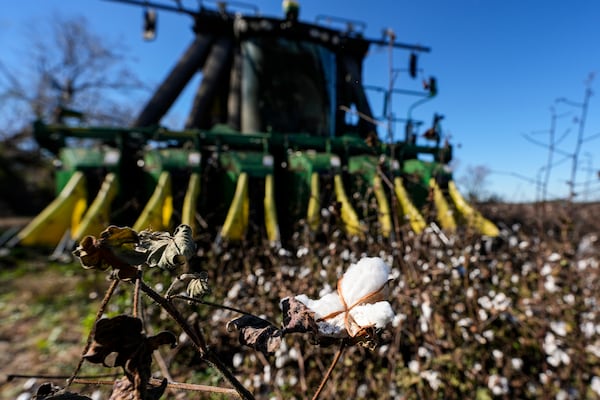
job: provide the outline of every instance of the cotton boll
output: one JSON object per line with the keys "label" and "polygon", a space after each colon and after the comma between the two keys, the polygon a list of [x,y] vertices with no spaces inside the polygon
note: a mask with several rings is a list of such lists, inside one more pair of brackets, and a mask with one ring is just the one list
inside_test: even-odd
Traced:
{"label": "cotton boll", "polygon": [[439,378],[439,372],[431,370],[427,370],[420,373],[421,377],[423,377],[428,382],[430,386],[434,391],[438,390],[441,384],[441,380]]}
{"label": "cotton boll", "polygon": [[234,368],[238,368],[242,365],[244,357],[243,356],[241,353],[238,353],[234,354],[232,362],[234,367]]}
{"label": "cotton boll", "polygon": [[294,297],[314,312],[320,334],[327,336],[341,337],[348,335],[354,337],[368,327],[382,328],[394,320],[395,315],[388,301],[380,301],[383,294],[379,293],[388,281],[390,270],[387,264],[382,259],[377,257],[370,258],[364,257],[357,264],[353,264],[343,276],[339,284],[338,290],[324,294],[317,300],[310,299],[304,294]]}
{"label": "cotton boll", "polygon": [[362,298],[371,293],[376,292],[382,288],[388,280],[390,271],[389,267],[385,264],[381,258],[377,257],[367,257],[360,260],[358,263],[351,265],[344,275],[341,284],[341,292],[347,305],[350,307]]}
{"label": "cotton boll", "polygon": [[590,386],[593,391],[600,396],[600,377],[594,375],[591,381]]}
{"label": "cotton boll", "polygon": [[419,373],[420,369],[420,365],[418,361],[416,360],[412,360],[408,363],[408,367],[411,372],[416,374]]}
{"label": "cotton boll", "polygon": [[561,258],[560,254],[559,254],[555,252],[548,257],[548,261],[552,262],[556,262],[560,260]]}
{"label": "cotton boll", "polygon": [[569,328],[567,324],[563,321],[552,321],[550,324],[550,328],[551,328],[553,332],[560,336],[566,336],[569,330]]}
{"label": "cotton boll", "polygon": [[512,358],[511,361],[512,368],[517,371],[520,371],[523,365],[523,360],[520,358]]}

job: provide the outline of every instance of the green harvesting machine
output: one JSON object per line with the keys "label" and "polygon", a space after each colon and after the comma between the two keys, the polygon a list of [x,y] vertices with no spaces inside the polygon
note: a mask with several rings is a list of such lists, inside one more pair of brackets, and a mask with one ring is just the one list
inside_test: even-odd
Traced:
{"label": "green harvesting machine", "polygon": [[[497,228],[466,203],[455,187],[448,164],[452,158],[452,146],[440,140],[440,116],[435,114],[433,126],[421,135],[417,132],[421,123],[410,118],[411,109],[437,95],[436,79],[429,78],[421,92],[363,85],[363,62],[371,45],[409,53],[408,76],[417,77],[417,54],[430,51],[427,47],[398,43],[391,32],[382,39],[366,39],[362,23],[326,16],[311,24],[298,20],[298,3],[285,0],[283,18],[265,17],[251,7],[247,13],[230,11],[230,6],[243,7],[240,3],[217,2],[214,7],[184,8],[179,1],[158,3],[134,0],[114,0],[145,8],[145,35],[152,38],[156,24],[156,10],[179,12],[193,18],[193,40],[129,127],[84,126],[60,121],[51,124],[36,120],[33,131],[39,144],[57,156],[57,198],[11,240],[12,245],[57,247],[68,246],[88,235],[96,235],[110,224],[131,226],[135,229],[168,230],[181,222],[190,225],[197,237],[209,237],[213,240],[242,241],[257,237],[278,245],[300,230],[318,232],[326,224],[339,226],[347,236],[393,238],[403,224],[418,233],[431,224],[449,232],[466,223],[484,235],[497,236]],[[391,96],[398,93],[417,96],[409,111],[403,140],[382,140],[377,130],[387,122],[388,129],[394,121],[389,108]],[[175,131],[161,125],[161,120],[197,73],[203,75],[183,129]],[[385,97],[383,118],[375,118],[366,91],[379,90]]]}

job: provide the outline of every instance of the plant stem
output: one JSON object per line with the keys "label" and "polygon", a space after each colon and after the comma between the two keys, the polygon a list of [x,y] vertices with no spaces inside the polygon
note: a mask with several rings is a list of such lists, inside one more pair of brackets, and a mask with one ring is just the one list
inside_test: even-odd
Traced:
{"label": "plant stem", "polygon": [[223,304],[214,303],[182,295],[173,295],[168,299],[174,299],[183,300],[196,303],[201,304],[212,307],[217,308],[223,309],[231,311],[244,315],[251,316],[258,319],[270,324],[270,325],[277,326],[270,321],[249,312],[233,307],[222,305]]}
{"label": "plant stem", "polygon": [[325,385],[329,379],[345,348],[346,341],[342,339],[340,346],[332,361],[332,362],[321,382],[317,390],[312,399],[313,400],[317,400],[323,390]]}
{"label": "plant stem", "polygon": [[[167,384],[167,388],[179,390],[193,391],[209,393],[217,393],[229,395],[237,395],[238,393],[232,389],[215,386],[211,386],[195,384],[191,384],[169,381]],[[114,381],[80,378],[76,378],[72,383],[88,385],[114,385]],[[159,385],[162,381],[151,377],[150,384]]]}
{"label": "plant stem", "polygon": [[138,275],[136,279],[135,280],[135,285],[133,299],[133,317],[138,318],[139,318],[139,311],[140,293],[141,271],[138,271]]}
{"label": "plant stem", "polygon": [[188,336],[203,359],[208,362],[219,371],[224,378],[233,386],[242,399],[253,400],[254,396],[241,384],[233,374],[209,348],[203,336],[200,331],[196,332],[187,322],[180,312],[175,308],[173,304],[168,301],[141,280],[140,281],[140,288],[145,293],[168,313],[183,330]]}
{"label": "plant stem", "polygon": [[97,321],[101,318],[108,303],[118,285],[119,281],[118,279],[114,279],[111,284],[107,290],[100,306],[96,314],[95,320],[91,330],[88,335],[86,344],[83,350],[77,366],[71,376],[67,381],[66,388],[68,388],[72,382],[76,377],[81,368],[84,361],[84,356],[88,351],[92,343],[93,337],[95,333],[96,325]]}

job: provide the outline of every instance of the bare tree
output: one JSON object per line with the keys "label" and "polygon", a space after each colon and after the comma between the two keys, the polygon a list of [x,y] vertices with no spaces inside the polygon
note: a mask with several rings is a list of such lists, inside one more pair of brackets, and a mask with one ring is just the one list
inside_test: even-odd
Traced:
{"label": "bare tree", "polygon": [[68,17],[55,16],[46,24],[38,25],[32,24],[25,41],[29,45],[14,58],[18,61],[12,66],[0,61],[0,100],[4,103],[3,111],[0,111],[0,126],[5,135],[11,135],[19,132],[35,118],[39,118],[49,121],[56,121],[65,115],[65,110],[76,110],[82,112],[88,123],[95,124],[122,125],[130,122],[133,109],[122,100],[123,94],[143,89],[144,85],[134,75],[128,65],[125,48],[118,42],[109,40],[94,33],[90,30],[88,21],[83,17]]}
{"label": "bare tree", "polygon": [[492,171],[486,166],[482,165],[473,166],[469,165],[466,172],[459,180],[466,192],[466,196],[468,197],[469,201],[476,202],[483,200],[487,194],[486,188],[488,179]]}

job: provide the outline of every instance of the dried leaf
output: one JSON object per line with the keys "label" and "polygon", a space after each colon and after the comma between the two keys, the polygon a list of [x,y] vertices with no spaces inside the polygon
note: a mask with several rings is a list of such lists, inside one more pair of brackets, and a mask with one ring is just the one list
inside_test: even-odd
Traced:
{"label": "dried leaf", "polygon": [[[104,318],[99,320],[96,325],[95,332],[92,345],[84,357],[88,361],[94,363],[100,363],[108,367],[119,366],[126,367],[126,372],[133,372],[130,363],[133,359],[135,363],[134,367],[139,368],[139,364],[140,356],[148,356],[149,362],[152,351],[156,350],[160,345],[167,344],[174,346],[176,342],[175,336],[169,332],[163,332],[151,337],[146,337],[142,332],[142,321],[138,318],[133,317],[126,315],[120,315],[113,318]],[[116,353],[116,357],[113,363],[107,363],[108,358],[112,353]]]}
{"label": "dried leaf", "polygon": [[158,232],[144,231],[140,232],[140,246],[146,249],[149,253],[146,261],[149,267],[158,267],[164,269],[172,269],[183,264],[195,254],[195,244],[192,237],[192,231],[190,227],[186,225],[180,225],[175,231],[173,237],[165,232]]}
{"label": "dried leaf", "polygon": [[122,227],[110,226],[100,234],[100,240],[103,247],[109,249],[114,256],[116,258],[123,263],[129,265],[139,265],[145,262],[147,255],[145,251],[139,248],[140,237],[136,231],[128,227]]}
{"label": "dried leaf", "polygon": [[249,346],[261,352],[266,355],[274,353],[279,347],[281,343],[283,332],[268,322],[255,316],[245,315],[231,321],[227,325],[228,331],[233,324],[239,331],[239,341],[241,345]]}
{"label": "dried leaf", "polygon": [[310,332],[314,333],[318,332],[318,327],[314,318],[314,312],[309,309],[306,305],[294,298],[286,298],[281,301],[281,305],[283,316],[283,330],[287,333],[298,332],[296,333]]}
{"label": "dried leaf", "polygon": [[119,227],[112,225],[103,230],[100,235],[100,239],[107,247],[116,248],[132,244],[137,244],[139,240],[138,234],[132,228],[126,227]]}
{"label": "dried leaf", "polygon": [[[106,366],[122,366],[127,377],[133,385],[133,390],[139,394],[135,398],[148,399],[148,385],[151,375],[152,352],[157,349],[159,345],[170,344],[172,348],[176,343],[176,338],[171,332],[163,332],[151,337],[146,337],[142,332],[142,323],[140,319],[125,315],[120,315],[113,318],[99,320],[96,325],[92,345],[83,358],[93,363],[100,363]],[[108,362],[115,355],[114,362]],[[124,388],[124,393],[128,393]]]}
{"label": "dried leaf", "polygon": [[55,385],[49,382],[41,384],[36,393],[35,399],[40,400],[91,400],[91,398],[89,397],[66,391],[62,388]]}
{"label": "dried leaf", "polygon": [[87,269],[94,269],[105,270],[113,265],[110,252],[102,248],[99,241],[94,236],[85,236],[80,242],[77,248],[73,251],[73,255],[79,258],[82,266]]}
{"label": "dried leaf", "polygon": [[208,284],[208,276],[205,271],[201,273],[196,274],[189,282],[186,290],[189,296],[193,298],[200,298],[210,293],[211,290]]}
{"label": "dried leaf", "polygon": [[173,235],[175,242],[177,246],[180,250],[182,255],[189,259],[194,255],[196,251],[196,247],[195,243],[193,239],[193,233],[191,227],[184,224],[180,224],[176,229]]}
{"label": "dried leaf", "polygon": [[172,347],[176,345],[177,340],[174,334],[168,331],[162,331],[155,335],[146,338],[146,342],[148,350],[152,351],[157,350],[159,346],[164,345],[168,345]]}
{"label": "dried leaf", "polygon": [[[89,350],[83,357],[88,361],[94,363],[100,363],[107,367],[124,366],[127,359],[131,358],[132,354],[139,348],[144,338],[142,331],[142,321],[138,318],[131,317],[126,315],[120,315],[113,318],[104,318],[99,320],[96,324],[94,340]],[[112,353],[117,353],[117,357],[114,363],[106,363],[107,357]]]}
{"label": "dried leaf", "polygon": [[110,267],[126,271],[124,276],[135,276],[135,269],[131,266],[142,264],[146,258],[146,254],[137,250],[137,245],[139,241],[137,233],[130,228],[122,227],[110,226],[100,234],[100,240],[92,236],[87,236],[83,238],[73,253],[77,257],[79,257],[82,266],[87,269],[94,269],[105,270]]}

